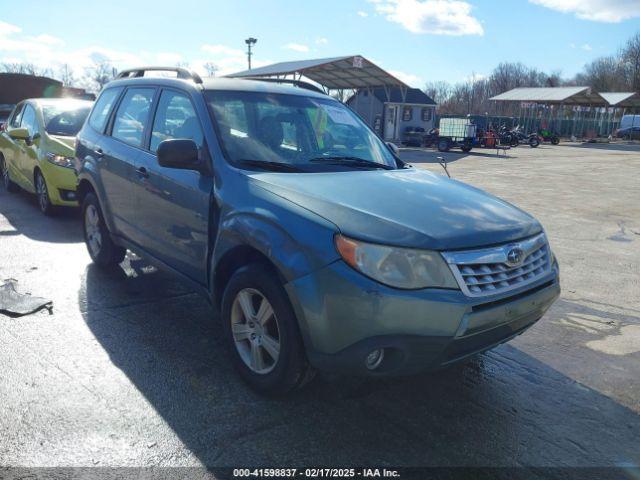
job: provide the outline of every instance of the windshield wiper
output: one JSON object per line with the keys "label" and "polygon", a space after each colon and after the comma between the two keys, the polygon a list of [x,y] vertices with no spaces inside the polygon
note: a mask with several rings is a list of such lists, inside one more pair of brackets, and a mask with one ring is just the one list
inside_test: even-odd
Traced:
{"label": "windshield wiper", "polygon": [[281,162],[267,161],[256,160],[250,159],[239,159],[238,162],[245,165],[250,166],[261,168],[267,170],[277,171],[298,172],[303,172],[304,170],[294,165],[286,163]]}
{"label": "windshield wiper", "polygon": [[373,161],[351,156],[329,156],[325,157],[316,157],[308,161],[312,163],[322,163],[336,165],[342,165],[367,168],[376,168],[389,170],[393,170],[395,167]]}

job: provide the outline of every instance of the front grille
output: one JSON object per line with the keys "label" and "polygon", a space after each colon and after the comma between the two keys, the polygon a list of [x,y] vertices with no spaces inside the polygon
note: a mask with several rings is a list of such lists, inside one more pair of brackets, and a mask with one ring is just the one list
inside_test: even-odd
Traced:
{"label": "front grille", "polygon": [[478,297],[499,294],[524,286],[540,278],[551,269],[551,253],[544,233],[528,239],[486,249],[456,252],[447,252],[443,254],[450,266],[457,281],[465,294],[472,297]]}

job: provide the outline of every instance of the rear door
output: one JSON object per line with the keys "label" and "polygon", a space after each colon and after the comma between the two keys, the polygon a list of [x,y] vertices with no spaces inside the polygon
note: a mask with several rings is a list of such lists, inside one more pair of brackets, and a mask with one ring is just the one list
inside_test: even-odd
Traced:
{"label": "rear door", "polygon": [[144,246],[147,251],[157,258],[201,284],[206,284],[206,265],[208,249],[208,221],[213,179],[196,171],[161,167],[158,163],[156,153],[159,144],[164,140],[177,138],[193,140],[198,146],[200,154],[205,161],[209,161],[203,137],[202,126],[192,100],[187,92],[166,88],[159,95],[148,143],[148,149],[137,157],[136,168],[136,242]]}
{"label": "rear door", "polygon": [[106,141],[100,147],[96,153],[102,157],[100,172],[102,183],[116,233],[135,241],[135,235],[138,229],[135,225],[134,183],[136,182],[135,167],[137,159],[142,152],[146,129],[149,125],[149,119],[156,88],[155,87],[129,87],[123,94],[111,121]]}

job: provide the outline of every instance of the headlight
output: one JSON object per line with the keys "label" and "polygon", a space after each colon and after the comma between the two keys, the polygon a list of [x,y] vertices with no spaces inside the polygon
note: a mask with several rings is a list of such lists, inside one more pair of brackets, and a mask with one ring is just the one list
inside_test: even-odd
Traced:
{"label": "headlight", "polygon": [[47,153],[46,156],[48,161],[58,166],[69,168],[74,168],[75,161],[73,157],[68,157],[52,153]]}
{"label": "headlight", "polygon": [[449,267],[438,252],[423,250],[394,247],[363,242],[337,234],[335,238],[337,250],[347,264],[367,276],[379,282],[392,287],[404,289],[418,289],[430,287],[455,289],[459,288],[457,283]]}

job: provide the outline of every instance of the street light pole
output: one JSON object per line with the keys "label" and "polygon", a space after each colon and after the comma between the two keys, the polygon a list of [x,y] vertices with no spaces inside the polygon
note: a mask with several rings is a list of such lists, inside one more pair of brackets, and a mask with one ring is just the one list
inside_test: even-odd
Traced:
{"label": "street light pole", "polygon": [[256,44],[257,43],[257,39],[252,37],[245,39],[245,43],[247,44],[247,53],[248,65],[248,69],[251,70],[251,68],[252,46]]}

